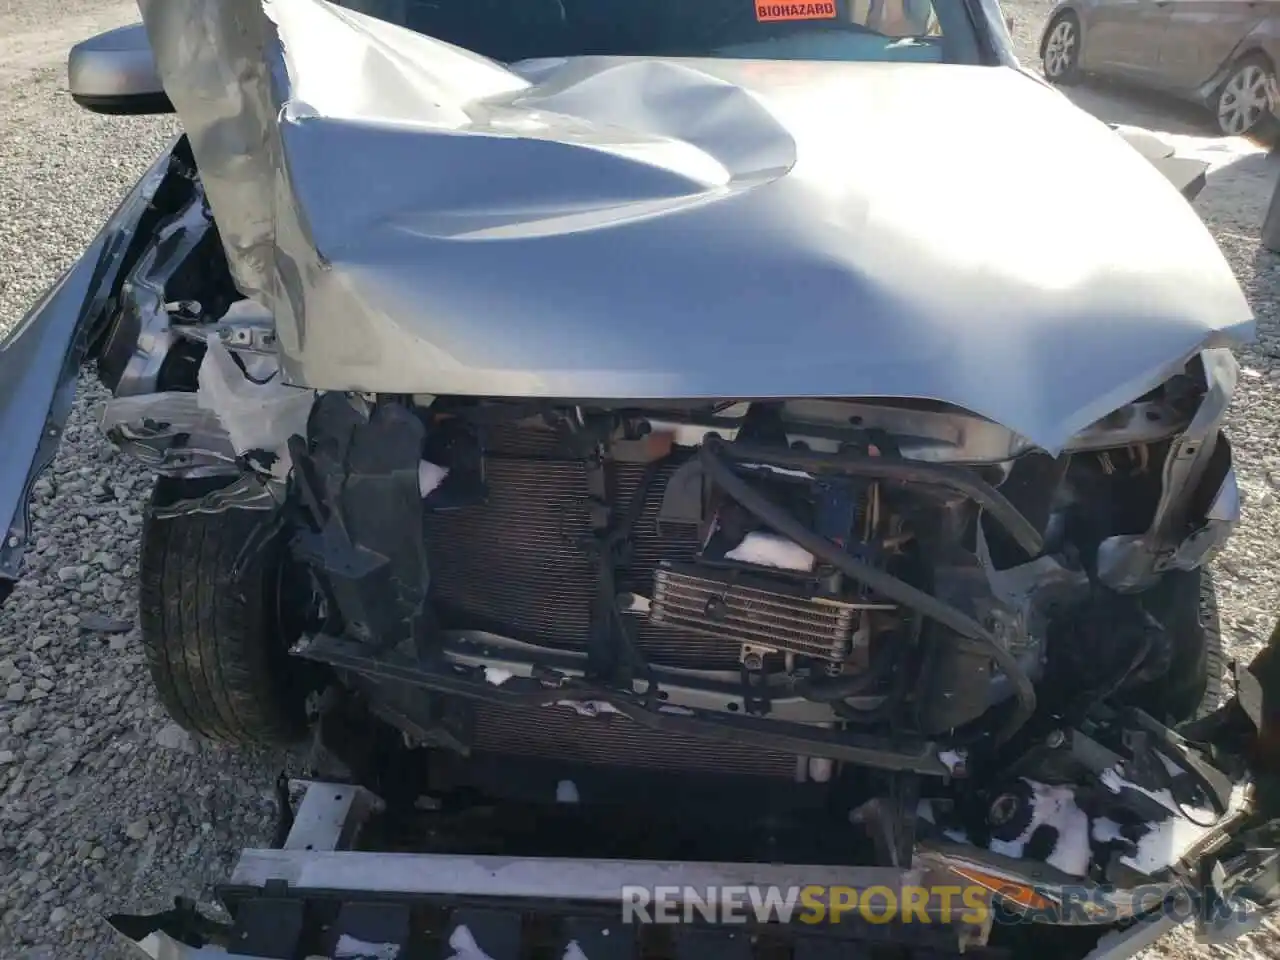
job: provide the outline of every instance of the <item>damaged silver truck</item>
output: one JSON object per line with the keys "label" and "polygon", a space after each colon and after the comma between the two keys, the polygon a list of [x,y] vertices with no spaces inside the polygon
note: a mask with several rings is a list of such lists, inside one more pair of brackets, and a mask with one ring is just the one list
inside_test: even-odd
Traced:
{"label": "damaged silver truck", "polygon": [[[84,363],[112,391],[101,421],[114,442],[157,474],[139,560],[141,637],[161,701],[187,730],[238,744],[320,742],[371,800],[355,860],[329,860],[337,841],[286,842],[238,871],[223,894],[239,926],[220,933],[179,910],[157,922],[188,957],[219,941],[243,956],[646,956],[1022,955],[1125,957],[1193,913],[1206,935],[1232,936],[1256,921],[1274,898],[1274,751],[1266,750],[1268,671],[1237,669],[1233,699],[1221,704],[1222,660],[1206,563],[1239,519],[1231,448],[1220,430],[1254,319],[1229,267],[1178,187],[1192,183],[1018,68],[993,0],[760,4],[745,0],[478,0],[400,5],[397,23],[316,0],[142,0],[143,25],[90,40],[71,54],[71,94],[98,112],[177,112],[184,132],[147,172],[101,233],[0,349],[0,416],[8,451],[0,496],[9,524],[0,559],[5,593],[20,578],[30,486],[51,461]],[[987,910],[967,920],[927,899],[927,923],[854,911],[841,923],[618,927],[621,891],[662,885],[904,888],[927,881],[981,890]],[[335,916],[378,907],[405,913],[392,935],[343,933]],[[1057,191],[1052,223],[1008,186],[1022,177]],[[425,924],[423,903],[454,918]]]}

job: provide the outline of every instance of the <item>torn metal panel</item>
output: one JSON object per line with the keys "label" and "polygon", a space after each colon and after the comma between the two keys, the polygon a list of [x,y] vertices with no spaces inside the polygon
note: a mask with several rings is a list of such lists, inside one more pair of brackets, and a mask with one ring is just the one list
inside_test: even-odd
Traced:
{"label": "torn metal panel", "polygon": [[215,412],[200,405],[196,394],[183,392],[166,392],[135,396],[118,397],[105,403],[98,423],[108,438],[125,452],[153,470],[167,475],[192,477],[217,475],[238,476],[240,469],[231,439]]}
{"label": "torn metal panel", "polygon": [[0,433],[5,437],[6,459],[0,474],[0,506],[6,526],[0,530],[0,599],[7,595],[18,572],[29,529],[28,508],[31,487],[42,471],[52,462],[73,400],[77,375],[91,338],[106,318],[109,303],[129,266],[130,243],[141,222],[152,210],[151,201],[170,172],[176,140],[140,179],[82,255],[0,343]]}
{"label": "torn metal panel", "polygon": [[[987,416],[1056,453],[1080,430],[1159,383],[1198,351],[1251,337],[1252,314],[1225,260],[1195,213],[1137,150],[1056,93],[1009,68],[936,64],[822,63],[574,57],[507,68],[456,47],[316,0],[140,2],[162,79],[188,130],[239,286],[273,309],[288,379],[314,388],[406,393],[599,398],[874,395],[939,399]],[[1047,232],[1009,178],[1054,184],[1059,219]],[[940,154],[938,143],[966,144]]]}
{"label": "torn metal panel", "polygon": [[[1172,569],[1192,570],[1202,565],[1224,544],[1240,519],[1240,504],[1236,478],[1225,437],[1220,433],[1238,377],[1239,364],[1229,350],[1215,349],[1202,352],[1207,391],[1191,424],[1171,445],[1162,468],[1162,493],[1148,532],[1138,535],[1115,535],[1101,542],[1098,552],[1098,573],[1101,580],[1116,591],[1131,592],[1149,587],[1163,573]],[[1213,497],[1204,518],[1188,515],[1198,488],[1210,475],[1216,456],[1222,472],[1217,474]]]}

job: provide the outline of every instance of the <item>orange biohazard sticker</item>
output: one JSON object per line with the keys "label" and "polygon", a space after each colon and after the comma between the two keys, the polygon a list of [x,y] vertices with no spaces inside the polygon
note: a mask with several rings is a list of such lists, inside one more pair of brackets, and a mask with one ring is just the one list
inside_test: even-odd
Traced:
{"label": "orange biohazard sticker", "polygon": [[768,0],[757,0],[755,7],[757,20],[761,22],[827,19],[833,19],[837,16],[835,0],[810,0],[810,2],[768,2]]}

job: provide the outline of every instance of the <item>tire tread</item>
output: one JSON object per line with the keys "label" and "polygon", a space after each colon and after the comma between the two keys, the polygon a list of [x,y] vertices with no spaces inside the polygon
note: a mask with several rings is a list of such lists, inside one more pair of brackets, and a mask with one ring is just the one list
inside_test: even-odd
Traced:
{"label": "tire tread", "polygon": [[[211,739],[242,744],[282,744],[296,741],[302,731],[302,699],[281,675],[279,657],[272,656],[272,645],[282,641],[276,634],[270,557],[260,557],[249,565],[237,585],[231,582],[231,569],[243,544],[266,514],[234,510],[215,516],[200,514],[161,519],[148,509],[143,525],[139,583],[139,606],[142,641],[148,667],[161,702],[175,722],[189,731]],[[152,503],[163,497],[162,484],[158,484]]]}

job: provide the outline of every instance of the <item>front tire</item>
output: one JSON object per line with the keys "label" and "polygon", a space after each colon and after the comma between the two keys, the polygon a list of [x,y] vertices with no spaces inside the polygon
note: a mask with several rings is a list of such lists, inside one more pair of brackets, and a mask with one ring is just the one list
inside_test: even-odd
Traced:
{"label": "front tire", "polygon": [[184,729],[208,738],[241,745],[287,744],[297,742],[306,733],[304,668],[286,653],[299,631],[289,625],[285,547],[274,537],[233,582],[232,568],[245,542],[272,514],[236,508],[217,515],[194,514],[162,519],[154,515],[155,506],[205,495],[213,488],[209,482],[158,479],[143,525],[139,575],[139,606],[142,642],[152,680],[167,712]]}
{"label": "front tire", "polygon": [[1151,592],[1146,608],[1164,625],[1170,639],[1169,664],[1163,675],[1130,692],[1126,699],[1159,719],[1178,723],[1207,715],[1220,705],[1226,664],[1214,584],[1209,571],[1170,572]]}
{"label": "front tire", "polygon": [[1079,18],[1073,11],[1065,11],[1054,18],[1046,30],[1041,48],[1041,54],[1044,77],[1052,83],[1066,85],[1076,83],[1080,78],[1080,56],[1082,36]]}
{"label": "front tire", "polygon": [[1243,136],[1260,129],[1271,118],[1272,110],[1271,92],[1276,80],[1275,66],[1266,58],[1258,54],[1248,54],[1233,64],[1226,79],[1216,92],[1211,104],[1220,132],[1230,136]]}

